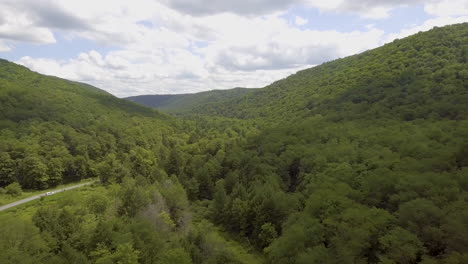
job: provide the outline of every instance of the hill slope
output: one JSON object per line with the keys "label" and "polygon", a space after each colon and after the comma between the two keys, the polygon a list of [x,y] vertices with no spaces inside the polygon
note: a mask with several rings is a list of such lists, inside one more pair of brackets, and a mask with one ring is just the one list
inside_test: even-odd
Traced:
{"label": "hill slope", "polygon": [[194,108],[215,103],[219,103],[231,99],[237,98],[254,91],[252,89],[242,88],[233,88],[235,89],[221,90],[215,90],[191,94],[163,95],[143,95],[124,98],[137,103],[169,112],[178,113],[185,112],[189,113]]}
{"label": "hill slope", "polygon": [[[211,199],[211,220],[265,252],[270,263],[461,263],[468,261],[468,183],[468,71],[468,23],[436,29],[399,40],[380,48],[303,71],[239,98],[193,109],[195,113],[251,119],[263,125],[259,135],[255,134],[233,146],[224,146],[221,140],[187,149],[186,165],[179,171],[190,198]],[[208,148],[213,157],[204,162],[191,157],[193,149]],[[198,137],[207,137],[211,131],[198,131]]]}
{"label": "hill slope", "polygon": [[[191,212],[186,192],[179,181],[185,179],[179,173],[184,165],[179,163],[177,153],[183,153],[192,147],[187,142],[202,146],[211,139],[196,140],[182,129],[190,130],[190,126],[182,126],[180,122],[153,109],[115,97],[94,87],[36,73],[16,64],[1,59],[0,64],[0,196],[12,196],[21,194],[21,188],[42,189],[90,177],[98,177],[102,185],[84,188],[78,192],[69,191],[45,197],[21,207],[0,213],[0,263],[192,263],[192,259],[197,263],[244,263],[261,262],[263,258],[253,255],[237,243],[224,236],[214,227],[202,219],[192,223]],[[198,151],[198,157],[209,156],[208,151]]]}
{"label": "hill slope", "polygon": [[[69,181],[78,180],[82,178],[96,176],[94,166],[108,157],[129,151],[134,148],[143,147],[160,152],[164,148],[161,137],[173,130],[170,118],[154,110],[113,96],[99,89],[88,85],[39,74],[31,71],[26,68],[4,60],[0,60],[0,165],[4,167],[0,174],[0,187],[18,181],[25,188],[45,188]],[[133,127],[141,123],[145,126]]]}
{"label": "hill slope", "polygon": [[277,119],[316,114],[331,115],[347,111],[349,117],[357,118],[386,117],[409,120],[420,118],[462,118],[468,115],[464,105],[468,98],[467,88],[468,76],[467,66],[468,60],[468,23],[436,28],[428,32],[420,33],[361,54],[334,61],[309,69],[301,71],[289,77],[246,95],[223,102],[201,107],[195,107],[194,112],[213,115],[242,118],[252,118],[265,117],[269,119]]}

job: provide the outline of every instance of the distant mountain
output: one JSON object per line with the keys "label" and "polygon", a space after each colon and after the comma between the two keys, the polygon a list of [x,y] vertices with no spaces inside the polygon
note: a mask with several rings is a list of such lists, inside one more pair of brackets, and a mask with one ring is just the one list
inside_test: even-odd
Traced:
{"label": "distant mountain", "polygon": [[191,94],[161,95],[143,95],[124,98],[131,101],[154,108],[169,112],[179,113],[184,112],[190,112],[194,108],[201,108],[205,105],[220,103],[224,101],[234,99],[253,92],[255,89],[247,88],[233,88],[235,89],[221,90],[214,90]]}

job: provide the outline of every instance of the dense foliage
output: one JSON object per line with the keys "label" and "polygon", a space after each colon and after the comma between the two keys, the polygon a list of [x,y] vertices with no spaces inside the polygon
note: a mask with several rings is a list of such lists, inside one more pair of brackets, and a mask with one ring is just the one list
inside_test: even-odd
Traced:
{"label": "dense foliage", "polygon": [[[71,263],[256,263],[262,259],[251,257],[260,251],[270,263],[441,263],[468,263],[468,45],[468,23],[436,29],[397,41],[380,48],[303,71],[269,86],[236,97],[222,96],[212,101],[192,101],[190,115],[183,108],[185,119],[176,119],[116,98],[94,88],[32,73],[21,67],[3,61],[0,65],[1,138],[0,149],[0,181],[13,196],[18,190],[17,181],[24,188],[45,188],[61,182],[92,176],[99,177],[104,186],[97,197],[85,201],[39,208],[32,218],[33,225],[23,222],[11,223],[3,221],[2,226],[12,225],[19,233],[10,233],[8,228],[0,229],[3,238],[0,247],[0,263],[17,263],[20,255],[47,262]],[[221,238],[219,230],[208,223],[206,219],[225,232],[253,254],[245,259]],[[26,244],[25,233],[33,234]]]}
{"label": "dense foliage", "polygon": [[[4,61],[0,62],[0,188],[14,182],[19,182],[24,189],[42,189],[55,186],[60,183],[74,181],[89,177],[102,176],[103,181],[107,181],[112,175],[107,175],[105,179],[99,172],[112,164],[114,172],[121,178],[126,174],[147,176],[160,168],[167,158],[175,128],[170,118],[153,110],[116,98],[109,94],[90,86],[34,73],[23,67]],[[108,169],[106,174],[113,174]]]}
{"label": "dense foliage", "polygon": [[397,40],[382,47],[353,56],[326,63],[320,66],[301,71],[266,87],[240,97],[209,104],[203,104],[193,107],[196,113],[242,118],[265,118],[274,121],[320,114],[330,118],[335,116],[335,120],[347,118],[376,118],[410,120],[430,118],[435,119],[462,119],[466,117],[466,102],[468,98],[467,84],[468,74],[467,66],[468,60],[468,29],[467,23],[440,28],[436,28],[428,32],[420,33],[401,40]]}
{"label": "dense foliage", "polygon": [[160,179],[160,183],[152,184],[142,177],[126,178],[121,184],[104,187],[85,188],[79,192],[72,192],[58,195],[56,204],[43,201],[30,220],[16,219],[14,217],[0,216],[0,264],[55,263],[74,263],[79,264],[94,263],[105,264],[112,263],[127,264],[146,263],[150,264],[231,263],[249,263],[238,261],[241,251],[229,245],[217,232],[213,225],[205,221],[191,221],[192,217],[188,205],[184,190],[175,178]]}
{"label": "dense foliage", "polygon": [[221,90],[215,90],[191,94],[156,95],[146,95],[134,96],[126,98],[131,101],[162,110],[173,113],[184,113],[191,112],[194,107],[206,104],[217,103],[221,101],[240,97],[248,93],[252,93],[255,89],[239,88],[233,88],[235,89]]}

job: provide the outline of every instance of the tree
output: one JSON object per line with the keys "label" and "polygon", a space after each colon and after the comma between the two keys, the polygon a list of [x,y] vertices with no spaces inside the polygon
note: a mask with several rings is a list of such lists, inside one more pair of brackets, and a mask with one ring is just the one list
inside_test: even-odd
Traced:
{"label": "tree", "polygon": [[[314,254],[307,256],[307,260],[316,259],[318,263],[327,263],[325,258],[324,260],[320,251],[316,251],[316,248],[322,246],[325,240],[325,228],[317,219],[303,215],[296,215],[290,219],[292,223],[288,223],[289,225],[285,227],[283,234],[279,238],[275,240],[266,248],[264,250],[271,262],[280,264],[281,263],[289,264],[295,263],[297,259],[303,252],[307,252],[310,248]],[[315,254],[320,253],[320,256]]]}
{"label": "tree", "polygon": [[117,264],[138,264],[138,259],[139,251],[134,249],[131,244],[127,243],[125,243],[117,246],[117,250],[115,252],[112,256],[113,262]]}
{"label": "tree", "polygon": [[118,209],[119,215],[125,215],[130,217],[134,217],[139,211],[149,204],[150,200],[148,195],[144,188],[136,185],[135,180],[131,178],[124,178],[120,192],[119,196],[121,200],[121,204]]}
{"label": "tree", "polygon": [[67,244],[73,247],[82,242],[78,241],[81,230],[80,218],[68,207],[63,208],[65,209],[58,209],[54,207],[42,207],[37,210],[32,219],[34,224],[43,232],[46,233],[55,239],[56,246],[60,249],[66,244]]}
{"label": "tree", "polygon": [[104,247],[100,246],[94,251],[90,255],[96,259],[95,262],[97,264],[138,264],[139,251],[134,249],[130,243],[125,243],[117,246],[116,252],[112,252],[108,249]]}
{"label": "tree", "polygon": [[13,264],[20,263],[29,264],[40,263],[46,258],[46,253],[50,250],[44,240],[39,234],[39,230],[31,224],[20,219],[12,218],[2,218],[0,221],[0,263],[5,264]]}
{"label": "tree", "polygon": [[169,249],[164,252],[157,263],[160,264],[171,264],[175,263],[182,264],[191,264],[192,262],[189,254],[182,248],[172,248],[174,249]]}
{"label": "tree", "polygon": [[91,176],[93,176],[89,174],[90,170],[88,161],[84,156],[78,155],[66,160],[64,176],[64,182],[78,181],[86,178]]}
{"label": "tree", "polygon": [[15,180],[15,172],[16,174],[15,163],[13,159],[12,160],[8,152],[1,152],[0,155],[0,187],[3,187],[8,185],[14,182]]}
{"label": "tree", "polygon": [[9,184],[5,189],[7,194],[14,196],[20,196],[22,192],[21,186],[16,182]]}
{"label": "tree", "polygon": [[189,223],[185,223],[184,217],[187,209],[188,209],[189,205],[186,194],[184,189],[175,176],[174,176],[169,179],[165,181],[160,189],[160,191],[164,198],[169,209],[170,217],[176,225],[178,227],[185,227]]}
{"label": "tree", "polygon": [[133,168],[131,173],[135,176],[140,175],[149,178],[151,177],[153,172],[156,168],[156,158],[154,153],[141,147],[136,147],[130,151],[130,159],[132,163]]}
{"label": "tree", "polygon": [[111,154],[106,156],[101,162],[96,165],[96,171],[97,175],[102,183],[106,184],[111,183],[116,183],[122,182],[122,180],[130,175],[130,171],[121,161],[117,159],[115,155]]}
{"label": "tree", "polygon": [[181,152],[176,149],[177,148],[172,148],[172,149],[169,155],[169,158],[166,164],[165,168],[168,174],[170,175],[174,174],[175,175],[180,175],[184,165],[184,160]]}
{"label": "tree", "polygon": [[468,210],[465,209],[468,208],[468,202],[461,200],[448,206],[445,210],[443,219],[443,223],[441,227],[444,234],[444,239],[447,245],[447,251],[468,252],[468,236],[465,234],[468,234]]}
{"label": "tree", "polygon": [[113,222],[111,221],[105,221],[101,219],[100,219],[96,226],[95,230],[94,231],[91,236],[89,243],[88,252],[89,252],[101,249],[106,249],[111,248],[111,247],[113,243],[113,237],[115,237],[112,228],[113,230]]}
{"label": "tree", "polygon": [[202,200],[203,199],[211,199],[212,197],[214,186],[213,182],[213,178],[211,176],[207,167],[208,166],[203,166],[203,167],[196,170],[195,174],[195,178],[199,184],[198,197],[198,199]]}
{"label": "tree", "polygon": [[47,173],[47,167],[38,156],[30,155],[21,161],[19,167],[19,176],[21,185],[25,188],[34,189],[44,189],[48,187],[48,183],[49,177]]}
{"label": "tree", "polygon": [[379,237],[386,233],[390,225],[393,218],[387,211],[381,209],[373,208],[369,209],[364,207],[360,207],[346,209],[335,218],[335,217],[326,221],[328,229],[334,233],[330,239],[336,259],[344,263],[370,263],[375,262],[378,257],[378,248],[376,247]]}
{"label": "tree", "polygon": [[101,193],[94,193],[88,197],[87,201],[87,205],[91,212],[92,212],[97,215],[103,214],[106,210],[109,204],[109,200],[106,195],[105,195]]}
{"label": "tree", "polygon": [[223,217],[225,214],[225,210],[224,212],[226,201],[227,203],[227,197],[224,185],[224,180],[222,179],[216,182],[215,188],[215,192],[213,196],[212,207],[212,212],[213,220],[218,223],[222,223],[223,221]]}
{"label": "tree", "polygon": [[258,237],[261,249],[266,247],[277,238],[278,235],[276,230],[274,226],[270,223],[266,223],[262,225],[260,229],[261,230],[259,235]]}
{"label": "tree", "polygon": [[443,252],[446,246],[443,239],[444,235],[443,231],[440,229],[442,217],[443,216],[441,210],[432,201],[420,198],[404,203],[400,207],[399,212],[399,220],[402,226],[409,231],[417,235],[421,240],[429,251],[429,254],[435,256]]}
{"label": "tree", "polygon": [[62,176],[65,170],[62,159],[57,158],[53,158],[47,162],[47,173],[49,177],[48,182],[48,186],[53,187],[58,185],[62,183],[63,179]]}
{"label": "tree", "polygon": [[417,236],[404,229],[400,227],[396,227],[380,238],[379,239],[383,253],[379,257],[381,261],[385,262],[388,261],[392,261],[395,263],[409,264],[414,263],[421,257],[424,251],[423,245],[420,241]]}

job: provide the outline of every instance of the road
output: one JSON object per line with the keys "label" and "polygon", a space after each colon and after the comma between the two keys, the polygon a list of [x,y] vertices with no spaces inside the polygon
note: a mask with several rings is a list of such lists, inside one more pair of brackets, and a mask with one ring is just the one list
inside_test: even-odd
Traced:
{"label": "road", "polygon": [[[0,211],[2,211],[8,209],[12,207],[26,203],[33,200],[38,199],[44,196],[46,196],[47,192],[44,192],[44,193],[37,195],[32,196],[15,202],[1,206],[0,207]],[[94,183],[94,181],[90,182],[88,182],[75,185],[56,190],[50,191],[48,192],[54,192],[54,194],[60,192],[77,188]]]}

